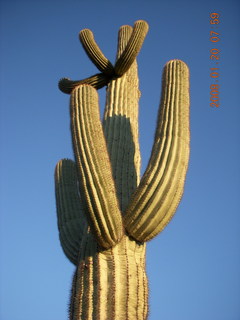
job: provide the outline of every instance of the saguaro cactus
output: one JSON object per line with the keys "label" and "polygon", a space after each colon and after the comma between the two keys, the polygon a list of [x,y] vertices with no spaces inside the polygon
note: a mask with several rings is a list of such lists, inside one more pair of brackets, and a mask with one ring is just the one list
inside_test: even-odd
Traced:
{"label": "saguaro cactus", "polygon": [[[92,32],[86,29],[81,31],[80,39],[86,52],[101,73],[80,81],[72,81],[65,78],[60,81],[59,86],[62,91],[71,94],[70,104],[71,128],[75,161],[64,159],[58,162],[55,173],[58,225],[62,247],[69,260],[77,266],[73,279],[69,313],[70,320],[146,320],[148,312],[148,283],[145,268],[145,258],[146,242],[156,236],[165,227],[172,217],[182,196],[189,155],[189,73],[186,64],[179,60],[169,61],[164,68],[162,82],[162,93],[153,148],[147,169],[140,180],[140,155],[138,139],[138,101],[140,96],[138,82],[136,58],[148,29],[147,22],[139,20],[135,23],[134,28],[125,25],[119,29],[117,59],[114,67],[103,54],[95,42]],[[100,118],[97,89],[107,85],[107,96],[104,117],[102,123]]]}

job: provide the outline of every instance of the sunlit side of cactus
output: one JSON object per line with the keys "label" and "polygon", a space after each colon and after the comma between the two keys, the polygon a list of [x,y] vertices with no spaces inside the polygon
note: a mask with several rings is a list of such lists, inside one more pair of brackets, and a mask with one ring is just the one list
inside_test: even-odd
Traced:
{"label": "sunlit side of cactus", "polygon": [[[136,58],[148,29],[147,22],[140,20],[135,23],[134,28],[125,25],[119,29],[117,59],[114,67],[97,46],[90,30],[84,29],[80,34],[80,39],[89,57],[101,73],[80,81],[62,80],[59,85],[61,90],[71,94],[70,104],[71,128],[75,160],[64,159],[58,162],[55,172],[56,194],[59,233],[62,247],[69,260],[77,266],[73,280],[69,313],[69,320],[146,320],[148,312],[148,285],[145,267],[145,258],[146,242],[158,234],[170,220],[175,212],[182,196],[189,155],[189,73],[186,64],[179,60],[169,61],[164,67],[162,83],[162,94],[153,148],[147,169],[140,180],[140,155],[138,139],[138,101],[140,96],[138,81]],[[107,96],[103,122],[100,118],[97,89],[107,84]]]}

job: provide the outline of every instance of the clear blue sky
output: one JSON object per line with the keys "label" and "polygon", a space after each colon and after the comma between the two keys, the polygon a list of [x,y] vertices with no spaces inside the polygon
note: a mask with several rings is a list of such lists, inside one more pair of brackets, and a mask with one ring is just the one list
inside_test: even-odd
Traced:
{"label": "clear blue sky", "polygon": [[[78,39],[78,32],[84,28],[90,28],[103,51],[113,63],[115,58],[118,28],[125,24],[132,24],[139,19],[144,19],[149,23],[150,29],[138,58],[140,83],[142,95],[140,103],[140,138],[142,157],[142,173],[146,167],[152,145],[160,94],[162,68],[167,61],[174,58],[182,59],[189,65],[191,76],[191,155],[184,196],[173,220],[159,236],[147,245],[147,269],[150,285],[150,320],[240,320],[240,175],[239,168],[240,106],[238,97],[240,68],[239,60],[240,44],[240,2],[231,0],[191,1],[162,0],[136,1],[89,1],[71,0],[27,1],[1,0],[0,54],[1,72],[0,96],[1,108],[0,128],[1,144],[1,231],[0,236],[1,268],[0,320],[66,320],[68,301],[74,267],[63,254],[58,237],[55,203],[53,173],[56,162],[63,157],[72,158],[68,108],[69,96],[60,92],[57,87],[58,80],[62,77],[77,79],[92,75],[97,71],[85,54]],[[210,78],[210,68],[217,66],[210,58],[210,50],[215,47],[220,49],[219,70],[220,108],[210,108],[210,85],[217,82]],[[209,22],[211,12],[220,13],[220,24],[213,30]],[[213,44],[210,40],[210,30],[220,32],[220,42]],[[100,90],[101,104],[104,105],[104,90]]]}

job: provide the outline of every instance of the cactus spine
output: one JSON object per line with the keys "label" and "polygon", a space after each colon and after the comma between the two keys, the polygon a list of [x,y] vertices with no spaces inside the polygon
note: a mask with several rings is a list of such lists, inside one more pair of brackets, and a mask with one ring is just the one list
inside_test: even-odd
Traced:
{"label": "cactus spine", "polygon": [[[148,285],[145,267],[145,258],[146,242],[158,234],[171,219],[182,196],[189,155],[189,75],[187,65],[179,60],[172,60],[164,67],[162,83],[162,94],[153,149],[146,171],[140,181],[140,155],[138,139],[138,102],[140,95],[138,84],[136,57],[141,47],[148,29],[147,22],[140,20],[135,23],[134,27],[124,26],[120,28],[117,55],[115,66],[105,57],[95,42],[92,32],[85,28],[80,34],[80,39],[89,57],[101,73],[80,81],[72,81],[65,78],[60,81],[59,88],[66,93],[71,93],[70,108],[72,137],[75,161],[64,159],[58,162],[55,171],[55,177],[58,223],[61,244],[66,255],[77,267],[73,279],[69,315],[69,320],[146,320],[148,312]],[[103,122],[100,119],[97,89],[107,84],[107,96]]]}

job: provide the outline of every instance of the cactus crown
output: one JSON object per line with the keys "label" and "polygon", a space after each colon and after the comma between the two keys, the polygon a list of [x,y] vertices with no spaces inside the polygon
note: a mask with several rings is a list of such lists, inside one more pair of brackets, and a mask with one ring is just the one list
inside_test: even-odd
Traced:
{"label": "cactus crown", "polygon": [[97,89],[99,89],[108,84],[111,80],[116,79],[120,77],[128,71],[138,54],[144,41],[146,35],[148,31],[148,24],[143,20],[136,21],[131,35],[125,48],[119,57],[118,57],[114,67],[108,59],[104,55],[94,39],[93,33],[88,29],[84,29],[80,31],[79,36],[81,43],[87,54],[90,59],[101,72],[90,77],[82,80],[77,81],[73,81],[67,78],[64,78],[59,81],[59,89],[63,92],[68,94],[77,86],[81,84],[88,84]]}

